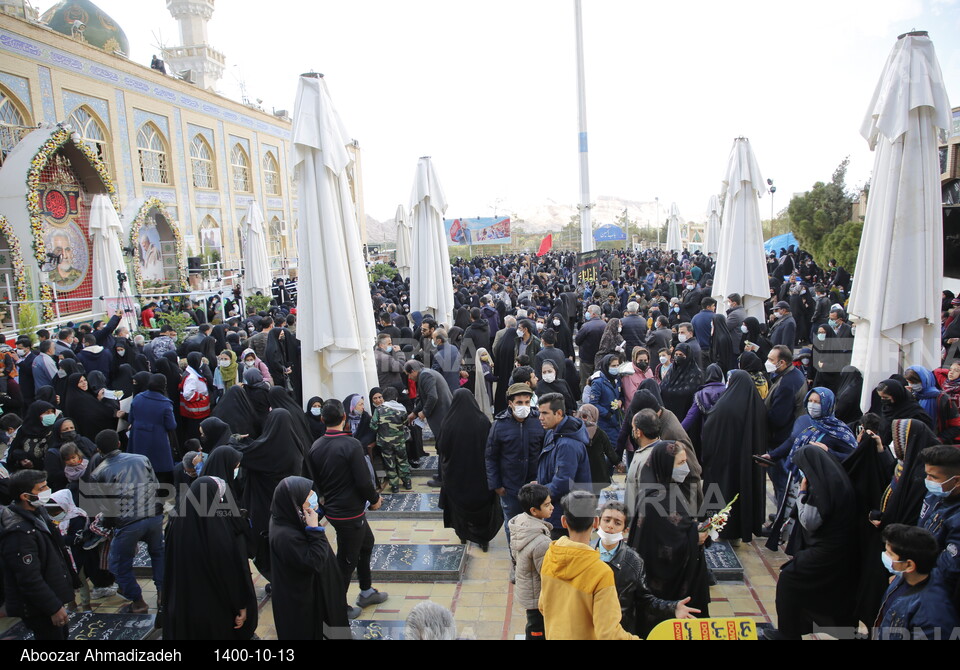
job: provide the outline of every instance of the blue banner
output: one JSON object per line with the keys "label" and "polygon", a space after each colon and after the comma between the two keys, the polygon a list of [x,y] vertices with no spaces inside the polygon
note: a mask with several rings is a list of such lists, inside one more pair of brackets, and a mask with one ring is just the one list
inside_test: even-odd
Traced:
{"label": "blue banner", "polygon": [[603,241],[624,241],[627,239],[626,234],[623,229],[612,224],[609,224],[598,227],[593,234],[594,241],[600,242]]}

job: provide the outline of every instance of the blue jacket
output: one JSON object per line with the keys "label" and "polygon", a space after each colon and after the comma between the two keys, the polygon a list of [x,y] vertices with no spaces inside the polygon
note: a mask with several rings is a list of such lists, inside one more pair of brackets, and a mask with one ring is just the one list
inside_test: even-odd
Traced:
{"label": "blue jacket", "polygon": [[896,577],[887,589],[880,612],[879,628],[874,632],[874,638],[884,640],[921,640],[950,639],[954,629],[960,625],[960,619],[948,593],[932,577],[914,586],[906,584],[902,575]]}
{"label": "blue jacket", "polygon": [[515,496],[521,487],[535,479],[537,470],[537,460],[544,443],[545,431],[539,420],[539,412],[532,408],[530,414],[524,422],[517,421],[509,408],[496,416],[488,436],[485,454],[487,479],[489,491],[504,487],[508,494]]}
{"label": "blue jacket", "polygon": [[691,321],[695,336],[702,350],[709,350],[711,346],[711,342],[710,327],[715,313],[711,311],[703,310],[695,315]]}
{"label": "blue jacket", "polygon": [[599,416],[598,426],[607,434],[612,445],[617,443],[623,415],[622,409],[612,410],[611,403],[616,400],[623,400],[619,381],[614,385],[605,374],[602,374],[590,384],[589,402],[598,408]]}
{"label": "blue jacket", "polygon": [[807,382],[802,372],[794,366],[790,367],[783,375],[772,377],[770,391],[765,400],[770,438],[769,444],[778,446],[791,435],[795,419],[803,414],[803,401],[807,392]]}
{"label": "blue jacket", "polygon": [[449,343],[446,343],[437,348],[433,356],[431,367],[442,375],[451,393],[460,388],[460,371],[462,359],[460,353],[456,347]]}
{"label": "blue jacket", "polygon": [[955,495],[944,500],[928,493],[922,507],[918,526],[931,532],[938,540],[941,552],[931,578],[942,583],[950,594],[956,594],[960,580],[960,498]]}
{"label": "blue jacket", "polygon": [[84,367],[87,374],[95,370],[103,372],[108,384],[112,382],[112,367],[113,355],[109,350],[99,346],[93,348],[87,347],[76,354],[77,359]]}
{"label": "blue jacket", "polygon": [[133,398],[128,419],[131,424],[128,453],[144,455],[149,459],[154,471],[159,473],[173,472],[174,466],[168,432],[176,429],[177,425],[171,400],[163,393],[152,391],[145,391],[138,394]]}
{"label": "blue jacket", "polygon": [[587,451],[587,446],[590,442],[586,428],[580,419],[573,417],[567,417],[555,428],[546,432],[543,449],[538,460],[536,481],[546,486],[550,492],[551,500],[555,506],[553,514],[548,521],[556,528],[561,528],[560,518],[562,514],[561,499],[573,488],[590,490],[592,480]]}

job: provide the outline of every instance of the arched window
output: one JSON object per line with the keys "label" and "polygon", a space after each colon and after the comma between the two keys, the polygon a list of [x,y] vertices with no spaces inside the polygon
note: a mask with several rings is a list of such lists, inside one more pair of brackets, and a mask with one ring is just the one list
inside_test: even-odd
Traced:
{"label": "arched window", "polygon": [[200,225],[200,235],[201,255],[203,256],[205,264],[213,264],[221,260],[221,256],[223,247],[223,238],[221,229],[219,223],[209,215],[206,215]]}
{"label": "arched window", "polygon": [[281,183],[281,178],[279,164],[274,156],[273,152],[268,151],[263,160],[263,168],[266,193],[269,195],[279,196],[282,194]]}
{"label": "arched window", "polygon": [[0,86],[0,166],[6,156],[20,140],[33,129],[27,127],[27,119],[26,114],[12,95]]}
{"label": "arched window", "polygon": [[138,134],[137,143],[142,181],[146,183],[170,184],[166,143],[161,133],[152,123],[147,123],[140,130]]}
{"label": "arched window", "polygon": [[99,121],[88,108],[82,106],[78,108],[70,115],[69,122],[80,135],[84,143],[89,147],[105,166],[109,167],[108,152],[109,143],[106,131]]}
{"label": "arched window", "polygon": [[284,244],[282,224],[279,218],[274,216],[269,224],[267,236],[268,248],[268,254],[273,262],[273,267],[279,267],[279,263],[284,253],[285,246]]}
{"label": "arched window", "polygon": [[193,177],[193,184],[195,188],[210,189],[216,189],[215,168],[212,150],[204,137],[198,134],[192,141],[190,149]]}
{"label": "arched window", "polygon": [[247,154],[239,143],[234,146],[231,155],[231,163],[233,176],[234,190],[244,192],[251,192],[250,165]]}

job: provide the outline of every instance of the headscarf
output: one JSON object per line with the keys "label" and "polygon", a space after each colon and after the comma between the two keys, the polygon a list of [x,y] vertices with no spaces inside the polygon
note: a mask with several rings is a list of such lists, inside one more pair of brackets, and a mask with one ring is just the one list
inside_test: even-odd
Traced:
{"label": "headscarf", "polygon": [[134,367],[130,364],[124,363],[119,366],[112,380],[112,387],[123,392],[123,398],[128,398],[133,396],[135,391],[133,381],[136,374]]}
{"label": "headscarf", "polygon": [[[133,395],[136,395],[147,390],[153,376],[150,372],[142,371],[137,373],[133,376],[132,383]],[[165,394],[166,392],[166,375],[161,375],[164,380],[164,387],[160,391]]]}
{"label": "headscarf", "polygon": [[891,438],[892,422],[898,419],[913,419],[921,421],[932,428],[933,424],[933,419],[920,405],[917,401],[906,389],[902,382],[893,378],[882,381],[877,385],[885,387],[885,393],[891,397],[893,402],[888,404],[884,403],[881,409],[881,416],[886,422],[882,437],[885,442],[889,442]]}
{"label": "headscarf", "polygon": [[752,374],[755,373],[764,373],[764,366],[757,355],[753,352],[743,352],[738,359],[738,365],[740,369]]}
{"label": "headscarf", "polygon": [[850,515],[851,520],[855,509],[855,497],[852,485],[839,460],[815,446],[807,445],[797,451],[793,456],[794,462],[803,472],[808,482],[808,491],[807,504],[816,507],[825,522],[835,514]]}
{"label": "headscarf", "polygon": [[922,504],[927,492],[924,481],[926,477],[925,468],[921,453],[927,447],[939,444],[939,440],[930,427],[916,420],[894,420],[892,426],[893,439],[892,443],[894,455],[898,461],[888,488],[884,494],[881,508],[884,525],[895,523],[917,525]]}
{"label": "headscarf", "polygon": [[317,396],[310,398],[306,406],[307,408],[304,415],[311,432],[311,445],[326,433],[326,427],[320,416],[314,416],[310,410],[318,402],[322,409],[324,402],[323,398]]}
{"label": "headscarf", "polygon": [[217,356],[226,355],[230,360],[230,364],[224,367],[220,367],[218,362],[218,370],[220,374],[224,389],[228,389],[237,383],[237,379],[238,361],[236,353],[231,348],[224,348]]}
{"label": "headscarf", "polygon": [[[226,422],[216,417],[211,416],[203,420],[200,425],[203,436],[202,442],[207,452],[211,452],[218,447],[228,444],[232,435],[231,428]],[[206,464],[203,471],[206,472]]]}
{"label": "headscarf", "polygon": [[813,393],[819,394],[821,401],[821,415],[818,419],[808,415],[811,425],[804,429],[795,439],[786,463],[788,468],[793,467],[793,458],[798,451],[811,442],[821,440],[825,435],[843,443],[846,454],[852,454],[858,447],[856,437],[847,425],[835,416],[835,397],[832,391],[823,387],[816,387],[807,393],[804,400],[804,409]]}
{"label": "headscarf", "polygon": [[307,452],[313,443],[310,427],[299,404],[295,401],[289,391],[282,387],[278,386],[272,386],[268,392],[268,397],[272,411],[279,409],[283,409],[287,410],[291,417],[295,428]]}
{"label": "headscarf", "polygon": [[578,413],[586,428],[589,439],[592,441],[598,429],[597,423],[599,419],[599,410],[593,405],[588,403],[580,406]]}
{"label": "headscarf", "polygon": [[724,374],[735,368],[735,349],[734,342],[726,323],[726,316],[716,313],[712,319],[713,329],[713,334],[711,338],[710,349],[711,356],[714,363],[719,365]]}
{"label": "headscarf", "polygon": [[202,379],[204,379],[204,375],[201,369],[203,356],[200,352],[190,352],[187,356],[188,369],[194,372]]}
{"label": "headscarf", "polygon": [[58,395],[53,386],[46,385],[39,388],[35,394],[34,400],[41,400],[55,406],[57,405],[57,397]]}
{"label": "headscarf", "polygon": [[75,504],[72,492],[68,489],[62,489],[51,494],[51,500],[66,513],[65,517],[59,521],[59,529],[62,535],[66,535],[69,529],[70,522],[73,518],[80,517],[88,517],[88,513]]}
{"label": "headscarf", "polygon": [[224,397],[217,404],[213,411],[212,416],[220,419],[231,427],[232,434],[248,435],[255,438],[259,435],[259,419],[247,394],[242,386],[236,385],[225,393]]}
{"label": "headscarf", "polygon": [[616,353],[606,354],[601,360],[601,364],[598,370],[613,386],[618,389],[619,375],[610,375],[609,370],[611,362],[614,358],[623,361],[623,357]]}
{"label": "headscarf", "polygon": [[228,444],[223,444],[213,448],[204,462],[202,472],[204,476],[218,477],[229,483],[234,480],[234,471],[239,465],[241,461],[241,453],[234,447]]}
{"label": "headscarf", "polygon": [[247,368],[243,374],[243,381],[244,385],[257,387],[264,383],[264,379],[262,374],[258,368],[255,367],[251,368]]}
{"label": "headscarf", "polygon": [[863,383],[863,376],[856,367],[849,365],[842,369],[839,386],[836,395],[836,405],[835,414],[842,421],[849,423],[859,420],[863,413],[860,407]]}
{"label": "headscarf", "polygon": [[241,448],[243,467],[255,470],[270,476],[287,476],[294,472],[301,472],[305,446],[293,426],[292,417],[285,409],[277,409],[270,412],[263,432],[258,439]]}
{"label": "headscarf", "polygon": [[96,396],[101,389],[107,389],[107,382],[105,374],[99,370],[93,370],[86,375],[88,386],[88,392]]}
{"label": "headscarf", "polygon": [[938,408],[937,403],[941,392],[937,386],[935,377],[931,371],[924,367],[919,365],[909,366],[908,371],[913,371],[919,378],[921,382],[922,388],[920,392],[914,394],[920,405],[934,421],[938,414]]}
{"label": "headscarf", "polygon": [[351,434],[355,434],[363,415],[355,411],[357,406],[363,399],[361,395],[357,394],[351,394],[346,400],[344,405],[347,410],[347,417],[351,430],[350,429]]}
{"label": "headscarf", "polygon": [[688,344],[682,343],[676,346],[676,353],[683,353],[685,357],[683,362],[678,362],[675,357],[672,366],[660,385],[660,392],[666,408],[671,410],[678,417],[684,417],[692,404],[694,395],[702,384],[702,373],[698,363],[694,360],[691,349]]}

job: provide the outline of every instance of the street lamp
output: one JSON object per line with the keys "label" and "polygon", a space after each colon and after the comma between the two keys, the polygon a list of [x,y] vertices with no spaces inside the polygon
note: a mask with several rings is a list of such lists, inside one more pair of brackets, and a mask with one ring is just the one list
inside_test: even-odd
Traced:
{"label": "street lamp", "polygon": [[767,182],[771,196],[771,235],[774,231],[774,196],[777,190],[773,180],[768,178]]}

